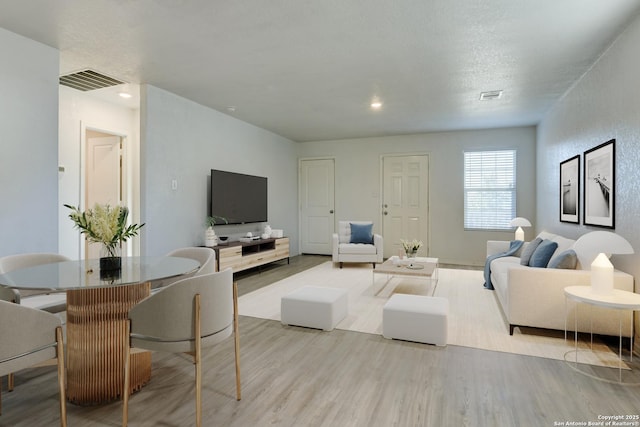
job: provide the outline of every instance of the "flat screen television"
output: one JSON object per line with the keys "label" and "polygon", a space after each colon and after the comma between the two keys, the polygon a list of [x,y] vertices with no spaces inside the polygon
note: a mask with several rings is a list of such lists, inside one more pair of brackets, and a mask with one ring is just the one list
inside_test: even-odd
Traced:
{"label": "flat screen television", "polygon": [[211,192],[210,215],[226,218],[228,224],[240,224],[262,222],[266,222],[268,202],[267,195],[267,178],[256,176],[211,169]]}

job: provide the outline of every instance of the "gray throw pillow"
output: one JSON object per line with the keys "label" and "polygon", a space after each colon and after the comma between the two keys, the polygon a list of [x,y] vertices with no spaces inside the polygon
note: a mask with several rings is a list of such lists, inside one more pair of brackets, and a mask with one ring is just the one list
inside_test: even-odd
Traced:
{"label": "gray throw pillow", "polygon": [[577,256],[574,250],[569,249],[553,257],[549,262],[547,268],[568,269],[575,269],[577,264]]}
{"label": "gray throw pillow", "polygon": [[520,264],[528,267],[530,260],[531,256],[536,249],[543,240],[537,236],[533,241],[529,242],[527,246],[523,250],[520,259]]}
{"label": "gray throw pillow", "polygon": [[547,267],[550,260],[557,248],[559,244],[550,240],[545,239],[542,243],[540,243],[531,256],[529,262],[529,266],[534,267],[538,267],[543,268]]}

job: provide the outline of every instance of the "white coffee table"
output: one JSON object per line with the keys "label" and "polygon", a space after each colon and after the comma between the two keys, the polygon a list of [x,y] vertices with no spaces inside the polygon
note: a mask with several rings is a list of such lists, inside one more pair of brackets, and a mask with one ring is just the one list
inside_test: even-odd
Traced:
{"label": "white coffee table", "polygon": [[393,277],[407,277],[423,279],[429,279],[433,284],[433,288],[432,295],[435,291],[438,279],[438,258],[422,257],[417,257],[413,259],[398,260],[395,258],[390,258],[381,264],[376,266],[373,270],[372,281],[374,284],[376,275],[382,274],[387,275],[387,279],[383,287],[386,286]]}

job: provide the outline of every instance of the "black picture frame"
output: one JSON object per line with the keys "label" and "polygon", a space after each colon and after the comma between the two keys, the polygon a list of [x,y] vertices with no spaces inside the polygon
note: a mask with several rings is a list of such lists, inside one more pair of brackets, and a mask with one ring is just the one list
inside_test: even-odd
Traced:
{"label": "black picture frame", "polygon": [[584,164],[584,173],[583,182],[584,188],[583,221],[584,225],[597,226],[611,229],[615,228],[615,138],[584,152],[583,160]]}
{"label": "black picture frame", "polygon": [[560,179],[559,202],[559,207],[560,221],[563,222],[579,224],[580,218],[580,166],[580,155],[577,155],[560,163]]}

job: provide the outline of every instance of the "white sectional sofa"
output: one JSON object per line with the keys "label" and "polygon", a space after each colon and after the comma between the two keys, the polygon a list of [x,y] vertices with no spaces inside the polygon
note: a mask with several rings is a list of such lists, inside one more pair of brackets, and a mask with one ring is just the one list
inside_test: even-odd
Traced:
{"label": "white sectional sofa", "polygon": [[[502,257],[492,260],[490,266],[491,281],[512,335],[515,327],[519,326],[563,330],[567,327],[570,332],[574,330],[574,313],[578,307],[578,332],[588,332],[592,330],[594,334],[620,336],[619,311],[565,301],[564,287],[578,285],[590,286],[590,272],[588,263],[585,269],[582,263],[586,264],[589,254],[576,253],[578,261],[575,269],[540,268],[521,265],[520,257],[528,242],[512,256]],[[543,232],[538,235],[541,239],[549,239],[559,244],[553,256],[573,248],[575,241],[549,233]],[[614,288],[634,292],[634,278],[629,274],[616,270],[614,274]],[[505,252],[509,250],[510,241],[487,241],[487,256]],[[631,321],[632,312],[624,311],[622,315],[622,336],[630,337],[632,332]]]}

